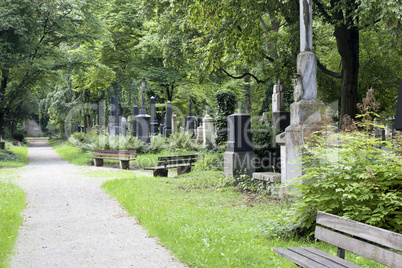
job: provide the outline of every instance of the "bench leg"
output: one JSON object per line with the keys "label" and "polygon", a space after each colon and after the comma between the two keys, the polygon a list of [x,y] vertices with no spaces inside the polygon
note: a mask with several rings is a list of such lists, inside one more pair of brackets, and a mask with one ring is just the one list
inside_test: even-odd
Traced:
{"label": "bench leg", "polygon": [[191,170],[191,166],[188,166],[184,167],[177,167],[177,175],[180,175],[185,173],[189,173]]}
{"label": "bench leg", "polygon": [[129,169],[129,161],[124,160],[120,160],[120,169]]}
{"label": "bench leg", "polygon": [[103,163],[103,159],[98,159],[94,158],[94,165],[98,167],[99,166],[103,166],[104,162]]}
{"label": "bench leg", "polygon": [[168,177],[168,169],[157,169],[153,171],[153,176],[156,177],[160,176],[161,177]]}

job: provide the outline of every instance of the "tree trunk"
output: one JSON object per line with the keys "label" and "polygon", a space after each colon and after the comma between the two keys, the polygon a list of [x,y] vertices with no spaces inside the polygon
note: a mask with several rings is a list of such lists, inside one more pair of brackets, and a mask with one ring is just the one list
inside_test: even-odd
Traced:
{"label": "tree trunk", "polygon": [[[342,83],[341,106],[340,121],[346,115],[350,115],[353,119],[356,115],[356,110],[358,87],[359,61],[359,30],[352,18],[351,14],[356,10],[357,6],[354,0],[349,0],[348,8],[343,14],[343,10],[335,9],[334,8],[333,17],[336,21],[334,35],[336,38],[338,51],[342,59]],[[330,3],[334,5],[338,1],[332,0]],[[341,22],[343,23],[336,23]]]}
{"label": "tree trunk", "polygon": [[3,137],[4,123],[5,115],[4,110],[5,112],[4,97],[6,88],[8,83],[9,75],[9,69],[2,69],[1,71],[2,75],[0,85],[0,136]]}

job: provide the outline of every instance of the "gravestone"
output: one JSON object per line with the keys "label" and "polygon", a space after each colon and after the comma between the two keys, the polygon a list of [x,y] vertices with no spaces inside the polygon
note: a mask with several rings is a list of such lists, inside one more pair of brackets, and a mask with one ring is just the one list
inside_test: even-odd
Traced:
{"label": "gravestone", "polygon": [[228,135],[227,148],[224,154],[224,172],[225,176],[229,176],[238,177],[241,175],[246,175],[251,178],[253,173],[255,169],[254,163],[255,159],[255,155],[253,151],[251,136],[251,119],[250,115],[242,114],[233,114],[227,117],[228,123]]}
{"label": "gravestone", "polygon": [[192,114],[191,108],[192,110],[192,102],[190,97],[189,104],[189,112],[187,117],[186,118],[186,131],[191,132],[193,133],[193,137],[195,133],[195,122],[196,116],[195,118]]}
{"label": "gravestone", "polygon": [[324,103],[317,99],[317,87],[316,76],[317,62],[315,54],[312,51],[312,0],[300,0],[300,52],[297,58],[297,72],[294,76],[293,82],[294,84],[294,101],[290,107],[290,124],[286,129],[284,134],[279,134],[276,139],[281,145],[281,181],[282,183],[300,176],[304,173],[305,166],[296,160],[303,156],[304,151],[299,149],[304,143],[304,139],[310,134],[319,128],[318,124],[324,111]]}
{"label": "gravestone", "polygon": [[135,117],[137,119],[138,137],[141,141],[148,143],[150,142],[150,118],[152,117],[146,114],[145,103],[145,83],[142,83],[142,90],[141,88],[142,96],[142,103],[141,101],[142,106],[140,110],[140,114],[139,115]]}
{"label": "gravestone", "polygon": [[290,113],[286,111],[285,112],[284,97],[284,93],[285,87],[283,84],[283,80],[279,79],[277,85],[274,85],[273,93],[272,98],[272,111],[273,127],[281,132],[285,131],[286,127],[289,126],[290,122]]}
{"label": "gravestone", "polygon": [[197,136],[196,140],[197,144],[202,144],[203,142],[203,125],[201,122],[200,126],[197,127]]}
{"label": "gravestone", "polygon": [[165,128],[164,133],[167,138],[172,134],[172,105],[170,101],[168,101],[166,105],[165,125]]}
{"label": "gravestone", "polygon": [[162,136],[165,136],[165,123],[164,125],[165,119],[165,114],[163,108],[161,114],[161,119],[160,132]]}
{"label": "gravestone", "polygon": [[159,125],[156,116],[155,101],[155,97],[151,97],[150,101],[151,117],[151,135],[158,135],[159,133]]}
{"label": "gravestone", "polygon": [[108,123],[109,131],[109,136],[112,136],[119,135],[119,113],[120,111],[117,97],[111,97],[111,115],[108,117],[109,121],[108,119],[109,125]]}
{"label": "gravestone", "polygon": [[132,135],[133,137],[137,137],[138,133],[137,126],[138,123],[136,117],[137,116],[139,115],[139,111],[138,106],[134,106],[133,109],[132,126]]}
{"label": "gravestone", "polygon": [[213,119],[207,112],[205,116],[204,116],[202,125],[203,129],[203,146],[206,147],[207,145],[207,141],[212,142],[210,143],[215,144],[215,140],[214,121]]}
{"label": "gravestone", "polygon": [[400,79],[399,85],[399,89],[397,103],[395,120],[394,125],[394,129],[398,131],[402,131],[402,79]]}
{"label": "gravestone", "polygon": [[125,117],[120,117],[120,126],[119,131],[120,135],[126,136],[126,131],[127,121]]}
{"label": "gravestone", "polygon": [[172,134],[175,134],[177,131],[177,118],[176,114],[172,114]]}
{"label": "gravestone", "polygon": [[185,131],[184,127],[180,127],[179,130],[180,128],[180,132],[182,135]]}

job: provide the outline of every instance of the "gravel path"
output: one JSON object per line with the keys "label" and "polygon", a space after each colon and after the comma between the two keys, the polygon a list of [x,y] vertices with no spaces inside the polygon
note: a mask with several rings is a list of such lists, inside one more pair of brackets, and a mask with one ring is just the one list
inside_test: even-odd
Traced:
{"label": "gravel path", "polygon": [[18,183],[27,193],[27,207],[23,214],[25,220],[18,236],[14,255],[10,267],[137,267],[187,267],[170,256],[168,251],[158,244],[156,239],[147,237],[146,233],[134,218],[127,216],[126,212],[99,187],[106,179],[86,177],[80,174],[89,168],[80,167],[70,164],[58,156],[56,152],[50,147],[31,147],[29,151],[30,164],[24,168]]}

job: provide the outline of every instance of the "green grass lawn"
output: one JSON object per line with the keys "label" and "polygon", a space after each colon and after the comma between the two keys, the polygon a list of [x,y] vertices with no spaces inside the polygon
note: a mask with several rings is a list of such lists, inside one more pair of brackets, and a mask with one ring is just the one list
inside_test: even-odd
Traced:
{"label": "green grass lawn", "polygon": [[[336,248],[325,243],[309,242],[297,239],[290,240],[270,236],[263,231],[263,223],[268,219],[277,217],[288,205],[279,201],[272,200],[260,195],[239,193],[232,187],[224,186],[225,179],[223,179],[220,172],[212,171],[205,172],[195,171],[184,176],[173,178],[159,178],[137,176],[131,171],[120,171],[116,172],[101,172],[101,176],[113,177],[118,179],[107,181],[103,186],[104,190],[119,201],[130,214],[136,217],[142,226],[148,230],[151,236],[156,236],[177,258],[193,267],[296,267],[291,262],[273,253],[272,249],[276,247],[311,246],[336,254]],[[381,267],[356,255],[347,254],[347,259],[366,267]]]}
{"label": "green grass lawn", "polygon": [[26,206],[26,196],[23,190],[11,182],[17,175],[17,169],[2,169],[0,172],[0,267],[7,267],[9,263],[11,254],[18,234],[18,230],[23,221],[21,213]]}
{"label": "green grass lawn", "polygon": [[21,167],[26,165],[29,163],[27,159],[28,151],[27,147],[25,146],[16,146],[12,145],[12,143],[7,142],[6,145],[6,151],[10,151],[14,154],[13,155],[6,152],[0,150],[0,167]]}
{"label": "green grass lawn", "polygon": [[91,153],[87,153],[83,151],[79,148],[72,145],[67,142],[63,142],[59,144],[56,143],[58,142],[49,142],[49,143],[61,157],[65,159],[69,162],[76,165],[89,165],[92,163],[92,159],[86,158],[87,156],[91,156],[92,154]]}

